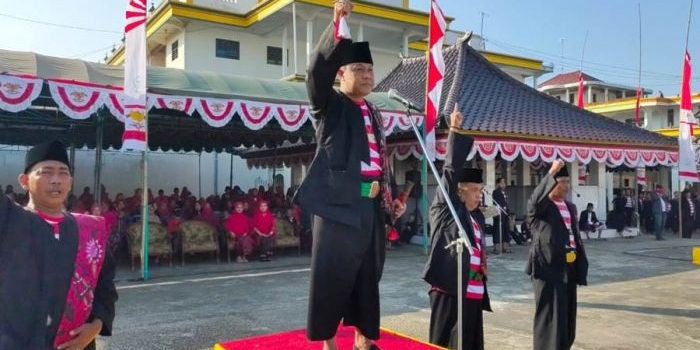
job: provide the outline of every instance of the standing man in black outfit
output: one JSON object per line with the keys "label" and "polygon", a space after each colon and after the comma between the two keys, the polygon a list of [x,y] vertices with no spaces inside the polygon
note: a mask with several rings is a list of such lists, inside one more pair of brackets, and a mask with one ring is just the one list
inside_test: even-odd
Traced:
{"label": "standing man in black outfit", "polygon": [[[424,280],[431,285],[429,293],[431,308],[430,331],[430,342],[443,347],[457,349],[458,323],[458,297],[463,297],[463,334],[462,338],[464,350],[484,350],[483,321],[483,310],[491,311],[486,285],[487,272],[484,217],[479,209],[483,191],[482,170],[462,168],[473,145],[473,138],[459,133],[462,117],[456,105],[451,117],[445,161],[441,180],[450,198],[445,198],[441,191],[437,192],[429,211],[432,234],[430,255],[424,271]],[[458,238],[458,227],[446,201],[451,201],[474,251],[472,256],[465,247],[462,257],[463,269],[463,296],[457,296],[457,279],[458,263],[455,248],[445,249],[447,245]]]}
{"label": "standing man in black outfit", "polygon": [[[368,42],[354,42],[341,36],[343,24],[354,6],[350,1],[335,1],[333,21],[323,33],[311,58],[306,81],[312,115],[316,123],[317,152],[295,197],[303,210],[313,214],[313,234],[309,304],[306,336],[313,341],[324,341],[323,350],[337,350],[335,335],[341,319],[346,326],[356,327],[354,350],[373,350],[380,349],[371,341],[379,338],[379,286],[385,255],[385,223],[388,216],[399,217],[405,212],[405,206],[400,200],[392,200],[391,169],[386,149],[385,137],[380,115],[376,108],[365,100],[374,87],[374,72]],[[333,86],[337,75],[340,79],[339,92]]]}
{"label": "standing man in black outfit", "polygon": [[533,236],[529,259],[526,266],[526,273],[532,277],[536,307],[534,318],[534,331],[533,336],[535,350],[569,350],[574,342],[576,326],[577,296],[577,285],[587,285],[588,262],[576,222],[577,211],[574,204],[565,200],[569,190],[570,181],[568,172],[563,161],[557,159],[552,165],[548,173],[534,190],[528,202],[528,219]]}
{"label": "standing man in black outfit", "polygon": [[493,193],[493,202],[499,206],[499,215],[494,218],[494,231],[493,236],[494,248],[494,253],[500,253],[499,246],[505,252],[510,253],[510,222],[509,209],[506,190],[506,182],[505,178],[500,178],[496,180],[497,187]]}

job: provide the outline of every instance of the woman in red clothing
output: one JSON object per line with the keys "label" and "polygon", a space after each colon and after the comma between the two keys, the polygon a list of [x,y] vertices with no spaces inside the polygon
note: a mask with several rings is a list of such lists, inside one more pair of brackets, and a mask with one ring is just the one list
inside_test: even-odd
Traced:
{"label": "woman in red clothing", "polygon": [[244,207],[242,202],[236,202],[234,205],[234,210],[228,218],[225,225],[228,233],[229,244],[234,246],[234,250],[237,255],[237,262],[241,263],[248,262],[247,255],[251,254],[254,247],[254,242],[251,233],[251,221],[249,216],[244,211]]}
{"label": "woman in red clothing", "polygon": [[270,261],[270,256],[272,255],[273,243],[275,231],[275,218],[268,210],[268,203],[261,199],[258,204],[258,210],[252,218],[253,231],[258,235],[258,245],[260,248],[260,257],[261,261]]}

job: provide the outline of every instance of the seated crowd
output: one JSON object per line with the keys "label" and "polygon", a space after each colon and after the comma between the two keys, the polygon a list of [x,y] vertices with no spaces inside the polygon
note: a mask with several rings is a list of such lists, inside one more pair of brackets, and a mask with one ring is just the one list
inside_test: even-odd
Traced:
{"label": "seated crowd", "polygon": [[[269,261],[278,235],[299,237],[299,241],[303,248],[310,248],[310,225],[302,217],[300,207],[291,203],[294,189],[290,188],[285,194],[280,187],[265,190],[264,186],[251,189],[247,192],[242,191],[239,186],[226,188],[221,196],[211,195],[206,198],[196,198],[187,187],[174,188],[172,193],[167,196],[161,188],[155,196],[149,188],[148,195],[149,221],[162,224],[171,235],[174,253],[180,250],[181,246],[179,227],[181,223],[190,220],[199,220],[210,224],[215,230],[220,244],[235,252],[237,262],[247,262],[252,253],[257,252],[261,261]],[[100,204],[94,202],[94,195],[87,186],[79,196],[72,195],[67,199],[66,210],[76,213],[87,213],[104,217],[111,234],[110,239],[110,246],[114,252],[122,247],[127,226],[140,221],[142,210],[142,190],[137,188],[129,198],[120,192],[112,199],[103,184],[101,188]],[[6,195],[21,205],[26,204],[26,195],[14,192],[12,186],[8,185],[5,191]]]}

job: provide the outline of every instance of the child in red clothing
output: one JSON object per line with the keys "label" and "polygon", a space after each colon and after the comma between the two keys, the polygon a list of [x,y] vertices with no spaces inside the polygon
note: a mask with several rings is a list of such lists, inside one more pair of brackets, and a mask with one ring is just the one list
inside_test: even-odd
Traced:
{"label": "child in red clothing", "polygon": [[241,263],[248,262],[247,255],[251,254],[254,247],[254,242],[251,236],[251,220],[244,212],[244,207],[242,202],[236,202],[234,205],[234,210],[228,218],[225,225],[228,232],[229,244],[234,246],[234,250],[237,255],[237,262]]}
{"label": "child in red clothing", "polygon": [[261,253],[260,257],[261,261],[270,261],[270,257],[272,254],[275,230],[275,218],[268,210],[268,203],[261,199],[258,203],[258,210],[254,215],[252,221],[253,231],[258,235],[258,244]]}

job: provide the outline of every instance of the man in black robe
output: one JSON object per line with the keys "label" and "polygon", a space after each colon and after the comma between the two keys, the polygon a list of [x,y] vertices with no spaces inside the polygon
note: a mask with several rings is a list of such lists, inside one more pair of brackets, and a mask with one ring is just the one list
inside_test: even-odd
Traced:
{"label": "man in black robe", "polygon": [[511,238],[510,233],[510,209],[508,205],[508,199],[506,191],[506,186],[507,186],[505,178],[498,178],[496,182],[497,187],[493,192],[492,196],[494,204],[497,204],[499,208],[499,214],[494,219],[494,233],[493,237],[494,247],[493,249],[494,253],[500,253],[499,248],[506,253],[510,253],[510,243]]}
{"label": "man in black robe", "polygon": [[[387,215],[402,216],[406,206],[399,200],[392,200],[391,174],[380,113],[364,99],[371,91],[374,85],[373,65],[368,43],[356,42],[340,37],[338,29],[342,27],[353,6],[350,1],[337,1],[334,10],[334,21],[324,32],[311,58],[306,81],[312,116],[315,120],[317,152],[295,196],[302,209],[314,215],[310,289],[307,328],[307,337],[313,341],[324,341],[323,350],[337,350],[335,335],[340,321],[356,328],[354,348],[358,350],[379,349],[372,341],[379,338],[379,282],[382,272],[385,254],[385,220]],[[339,92],[333,88],[336,75],[340,77]]]}
{"label": "man in black robe", "polygon": [[[5,350],[31,349],[36,350],[52,349],[64,317],[72,317],[76,309],[68,303],[68,296],[73,280],[73,275],[80,272],[75,267],[79,243],[78,226],[75,217],[63,210],[63,204],[70,190],[72,181],[68,156],[62,143],[55,141],[36,146],[28,151],[25,164],[25,172],[19,176],[19,181],[24,190],[29,192],[29,202],[26,209],[14,204],[5,196],[0,196],[0,349]],[[57,344],[59,349],[95,349],[95,338],[98,334],[111,335],[117,295],[113,280],[115,271],[111,258],[107,253],[95,287],[90,314],[85,323],[70,332],[70,340]]]}
{"label": "man in black robe", "polygon": [[570,183],[568,172],[563,161],[557,159],[552,165],[548,173],[534,190],[528,202],[528,214],[527,219],[530,223],[533,239],[525,272],[532,277],[536,307],[534,318],[534,331],[533,336],[535,350],[569,350],[574,342],[576,326],[577,294],[577,285],[587,285],[588,262],[576,222],[576,209],[573,203],[566,201]]}
{"label": "man in black robe", "polygon": [[429,211],[432,234],[430,255],[425,267],[423,279],[432,286],[429,292],[431,307],[430,334],[430,343],[456,350],[458,341],[458,315],[457,283],[458,259],[455,247],[444,248],[459,237],[457,225],[446,201],[450,200],[457,212],[459,219],[474,250],[473,257],[465,247],[462,257],[463,269],[462,283],[463,313],[462,341],[464,350],[482,350],[484,346],[483,323],[483,310],[491,311],[486,285],[486,237],[484,217],[479,209],[483,191],[482,171],[478,169],[467,169],[462,167],[473,145],[473,138],[459,133],[462,117],[455,104],[455,109],[451,116],[451,125],[448,137],[446,157],[441,180],[451,198],[447,199],[438,190]]}

